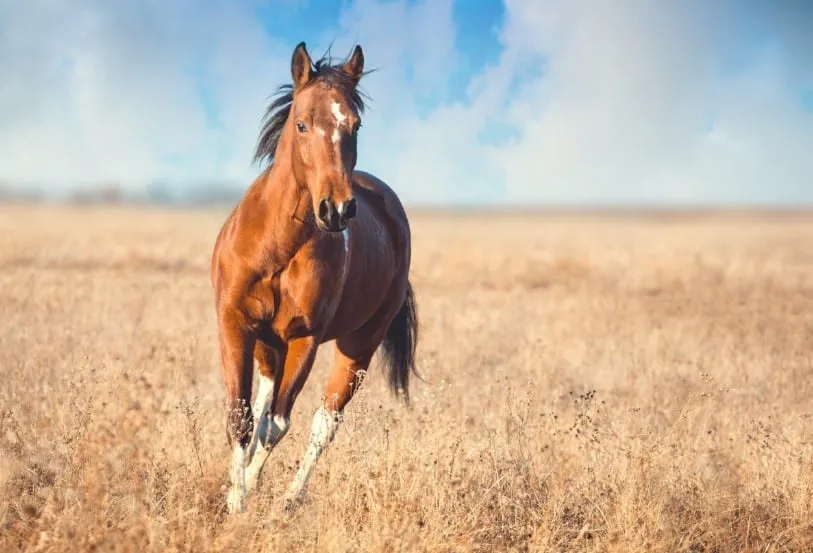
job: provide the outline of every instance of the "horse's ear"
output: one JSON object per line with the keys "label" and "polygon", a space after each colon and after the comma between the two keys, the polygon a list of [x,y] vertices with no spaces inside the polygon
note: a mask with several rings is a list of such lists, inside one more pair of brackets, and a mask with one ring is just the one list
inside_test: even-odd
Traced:
{"label": "horse's ear", "polygon": [[350,58],[342,67],[343,70],[357,85],[363,75],[364,59],[364,55],[360,45],[356,45]]}
{"label": "horse's ear", "polygon": [[291,68],[294,90],[298,90],[309,82],[312,75],[312,61],[306,49],[305,42],[300,42],[296,47],[293,53],[291,63]]}

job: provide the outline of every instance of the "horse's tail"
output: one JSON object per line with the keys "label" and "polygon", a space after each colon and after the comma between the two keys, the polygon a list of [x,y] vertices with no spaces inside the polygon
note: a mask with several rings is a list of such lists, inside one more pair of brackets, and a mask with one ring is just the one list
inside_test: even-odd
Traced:
{"label": "horse's tail", "polygon": [[397,396],[400,392],[403,396],[405,403],[409,404],[409,381],[410,371],[421,378],[415,365],[415,355],[418,337],[418,329],[419,323],[415,298],[411,283],[408,280],[405,299],[401,307],[389,326],[386,336],[382,344],[383,355],[388,371],[387,377],[391,391]]}

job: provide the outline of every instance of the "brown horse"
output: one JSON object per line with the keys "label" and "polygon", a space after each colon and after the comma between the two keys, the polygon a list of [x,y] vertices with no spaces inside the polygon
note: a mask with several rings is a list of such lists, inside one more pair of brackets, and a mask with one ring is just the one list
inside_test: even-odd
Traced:
{"label": "brown horse", "polygon": [[[343,410],[356,392],[376,350],[381,346],[391,389],[408,403],[409,372],[413,371],[418,325],[415,300],[408,276],[411,258],[411,233],[406,213],[398,197],[384,182],[367,173],[356,171],[357,138],[364,105],[357,87],[363,73],[363,51],[358,45],[343,64],[332,65],[323,57],[314,64],[302,42],[294,50],[291,63],[292,85],[283,85],[268,108],[254,160],[268,159],[270,165],[253,183],[224,223],[215,243],[211,268],[217,317],[223,377],[227,395],[227,434],[232,451],[231,488],[227,498],[229,512],[243,512],[246,493],[254,489],[269,453],[288,431],[293,405],[308,376],[320,344],[335,339],[335,355],[323,401],[313,418],[308,449],[285,498],[287,507],[302,497],[317,459],[335,435]],[[253,408],[249,410],[255,358],[259,368],[259,385]]]}

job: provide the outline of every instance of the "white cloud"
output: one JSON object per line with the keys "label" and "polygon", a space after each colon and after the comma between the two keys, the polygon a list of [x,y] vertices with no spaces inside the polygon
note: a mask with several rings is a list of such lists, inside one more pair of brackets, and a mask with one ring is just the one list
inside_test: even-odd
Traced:
{"label": "white cloud", "polygon": [[[119,181],[124,187],[137,189],[156,178],[179,182],[216,178],[249,179],[253,170],[249,165],[263,104],[271,89],[275,70],[288,63],[289,51],[280,58],[249,9],[225,2],[211,2],[204,11],[190,1],[173,2],[117,3],[93,0],[64,3],[40,0],[24,2],[5,1],[1,5],[0,39],[5,56],[0,57],[0,73],[5,76],[0,95],[0,176],[11,181],[29,182],[55,190],[107,181]],[[222,128],[214,131],[207,123],[206,106],[199,96],[194,67],[205,67],[213,78],[214,95],[222,111]],[[212,64],[199,64],[202,52],[213,56]]]}
{"label": "white cloud", "polygon": [[[538,200],[560,203],[616,201],[649,202],[762,201],[813,200],[813,155],[813,115],[805,111],[797,96],[804,78],[810,82],[811,41],[808,34],[788,31],[813,27],[811,10],[799,9],[793,18],[779,9],[750,18],[737,3],[662,2],[656,4],[632,0],[608,3],[566,0],[508,0],[508,18],[502,33],[505,49],[499,63],[480,77],[472,103],[464,109],[454,108],[456,115],[451,124],[446,107],[429,116],[420,128],[422,137],[442,136],[460,155],[440,156],[435,139],[416,139],[400,161],[401,166],[421,168],[421,160],[430,159],[433,166],[420,169],[425,180],[436,174],[439,187],[450,174],[459,174],[446,191],[456,199],[466,199],[468,187],[487,188],[496,171],[510,202]],[[502,113],[515,125],[522,138],[490,149],[491,156],[484,161],[472,128],[496,113]],[[506,83],[532,59],[544,61],[542,74],[523,83],[517,94],[509,94]],[[753,26],[759,23],[778,35],[781,46],[754,46]],[[404,169],[396,174],[397,187],[407,189],[416,172]],[[749,62],[736,70],[729,67],[737,55]],[[459,175],[464,154],[470,152],[465,175]]]}
{"label": "white cloud", "polygon": [[[797,93],[813,84],[813,8],[790,1],[746,9],[732,0],[651,3],[635,0],[600,3],[584,0],[508,0],[499,61],[471,78],[467,99],[424,113],[423,100],[450,85],[449,75],[459,60],[451,0],[356,0],[344,7],[336,28],[318,37],[301,36],[316,56],[333,40],[333,54],[344,55],[358,41],[365,49],[367,66],[380,69],[361,82],[372,97],[360,141],[359,167],[377,173],[410,202],[547,201],[561,203],[615,201],[813,201],[813,187],[807,181],[813,172],[813,115],[802,106]],[[135,189],[156,178],[180,184],[222,178],[245,188],[259,171],[250,161],[268,97],[279,83],[288,82],[291,44],[267,36],[250,3],[178,1],[130,3],[78,0],[69,7],[56,1],[0,2],[0,150],[0,178],[48,184],[53,189],[113,179]],[[484,142],[499,126],[515,129],[511,140]],[[206,80],[210,101],[200,97],[200,75]],[[218,105],[218,125],[211,125],[210,102]]]}

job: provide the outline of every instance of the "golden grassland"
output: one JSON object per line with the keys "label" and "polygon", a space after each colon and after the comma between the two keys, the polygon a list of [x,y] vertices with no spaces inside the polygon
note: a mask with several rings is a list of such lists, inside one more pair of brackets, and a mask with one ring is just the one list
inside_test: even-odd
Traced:
{"label": "golden grassland", "polygon": [[813,215],[752,215],[654,216],[413,214],[413,277],[422,325],[417,359],[426,382],[414,380],[409,410],[391,398],[376,365],[350,407],[335,440],[317,465],[305,505],[290,515],[283,514],[281,498],[304,452],[311,418],[324,388],[332,344],[325,344],[293,413],[292,430],[273,453],[246,513],[230,519],[224,512],[229,459],[208,265],[212,244],[226,211],[2,206],[0,210],[0,491],[0,551],[481,551],[738,552],[813,551]]}

